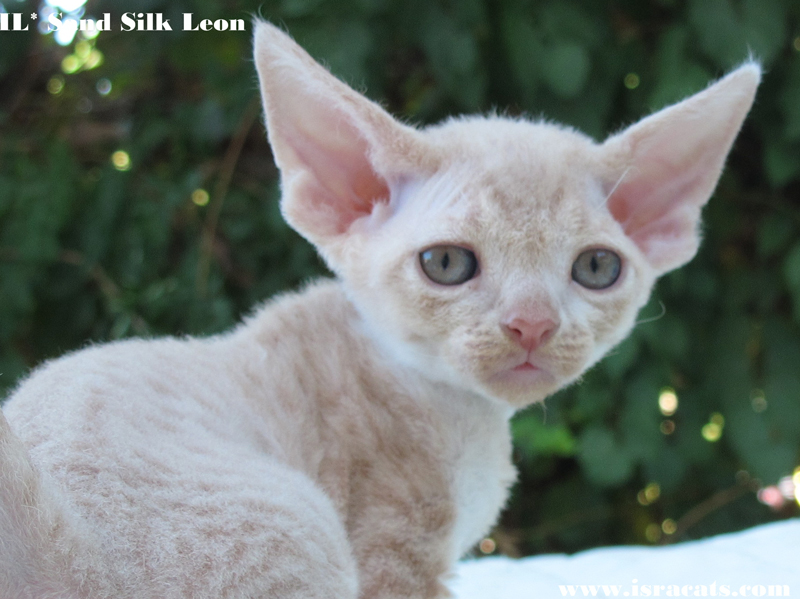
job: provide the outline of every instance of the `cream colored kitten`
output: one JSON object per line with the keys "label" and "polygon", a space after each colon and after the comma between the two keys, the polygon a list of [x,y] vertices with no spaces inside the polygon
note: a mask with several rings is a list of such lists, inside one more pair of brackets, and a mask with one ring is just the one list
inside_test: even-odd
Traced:
{"label": "cream colored kitten", "polygon": [[249,598],[426,599],[449,596],[443,584],[454,562],[491,528],[514,479],[508,421],[513,412],[574,381],[629,332],[657,277],[689,260],[697,250],[699,213],[713,190],[730,147],[751,104],[761,74],[758,66],[749,62],[703,92],[647,118],[600,144],[566,127],[498,116],[461,118],[421,130],[398,123],[383,110],[334,78],[277,28],[260,22],[255,32],[255,54],[270,140],[282,175],[284,213],[289,223],[314,243],[338,277],[274,300],[230,333],[205,339],[130,340],[81,350],[41,366],[9,399],[0,418],[0,598]]}

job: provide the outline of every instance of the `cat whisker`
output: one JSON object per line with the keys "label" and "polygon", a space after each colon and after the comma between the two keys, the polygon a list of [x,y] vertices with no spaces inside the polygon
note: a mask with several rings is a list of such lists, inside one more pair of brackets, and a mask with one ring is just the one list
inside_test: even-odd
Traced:
{"label": "cat whisker", "polygon": [[630,171],[632,167],[630,165],[622,174],[612,188],[608,193],[604,199],[598,206],[598,208],[602,206],[606,206],[609,200],[614,193],[627,175]]}
{"label": "cat whisker", "polygon": [[666,313],[666,309],[665,305],[662,301],[658,301],[661,307],[661,312],[658,316],[651,317],[636,321],[634,326],[639,326],[637,325],[653,322],[658,320],[662,318]]}

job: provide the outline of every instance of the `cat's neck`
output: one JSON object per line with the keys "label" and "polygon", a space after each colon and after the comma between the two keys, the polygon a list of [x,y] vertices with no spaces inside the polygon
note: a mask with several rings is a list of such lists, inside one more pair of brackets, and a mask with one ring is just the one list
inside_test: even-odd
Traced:
{"label": "cat's neck", "polygon": [[303,386],[309,390],[319,385],[334,388],[347,386],[355,380],[371,401],[395,401],[396,396],[406,396],[440,411],[452,409],[454,402],[463,410],[472,405],[475,410],[502,414],[507,420],[514,412],[508,405],[449,383],[441,377],[431,377],[404,362],[367,324],[350,299],[342,282],[337,280],[324,279],[312,283],[301,293],[282,296],[247,320],[241,331],[253,336],[255,341],[265,348],[273,347],[275,339],[296,339],[296,344],[281,341],[282,351],[270,359],[285,360],[287,369],[299,368],[298,376],[308,377]]}

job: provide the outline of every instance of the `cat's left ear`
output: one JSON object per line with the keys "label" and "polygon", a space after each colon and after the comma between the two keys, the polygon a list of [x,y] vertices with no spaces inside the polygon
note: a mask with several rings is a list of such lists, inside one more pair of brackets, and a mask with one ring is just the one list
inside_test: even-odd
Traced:
{"label": "cat's left ear", "polygon": [[380,107],[338,80],[315,61],[284,32],[267,22],[255,22],[254,54],[264,106],[269,140],[281,172],[282,192],[281,208],[285,218],[295,229],[323,250],[330,250],[356,222],[372,215],[378,206],[389,204],[391,177],[409,167],[403,164],[414,156],[415,144],[420,144],[416,130],[399,123]]}
{"label": "cat's left ear", "polygon": [[761,74],[760,66],[753,62],[747,63],[698,94],[647,117],[606,141],[602,148],[620,178],[611,192],[607,204],[610,212],[640,249],[659,275],[678,267],[690,260],[698,250],[700,211],[714,190],[731,146],[753,102]]}

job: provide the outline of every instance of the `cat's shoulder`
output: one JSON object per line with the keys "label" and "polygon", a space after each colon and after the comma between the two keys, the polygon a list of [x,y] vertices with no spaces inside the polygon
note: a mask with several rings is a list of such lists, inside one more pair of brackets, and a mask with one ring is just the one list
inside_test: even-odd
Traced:
{"label": "cat's shoulder", "polygon": [[258,307],[238,325],[228,331],[208,336],[191,336],[187,335],[133,338],[107,342],[92,343],[43,362],[23,379],[9,398],[9,407],[20,394],[34,397],[63,396],[70,390],[103,386],[116,383],[123,384],[155,378],[166,371],[187,372],[206,363],[217,366],[232,360],[244,361],[245,353],[253,351],[253,342],[264,348],[300,344],[311,339],[319,340],[342,336],[348,324],[358,317],[340,282],[333,279],[320,279],[307,283],[302,290],[277,295]]}
{"label": "cat's shoulder", "polygon": [[320,278],[306,282],[300,290],[277,295],[257,307],[231,332],[233,336],[242,335],[264,335],[287,334],[307,332],[315,337],[331,335],[339,336],[345,334],[348,326],[359,320],[359,316],[341,281],[329,278]]}

